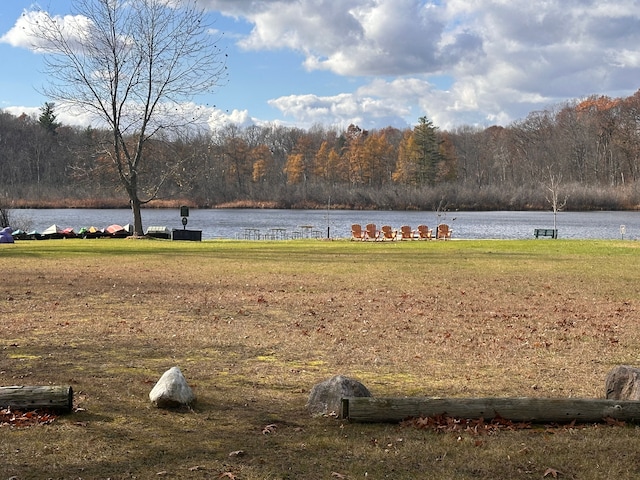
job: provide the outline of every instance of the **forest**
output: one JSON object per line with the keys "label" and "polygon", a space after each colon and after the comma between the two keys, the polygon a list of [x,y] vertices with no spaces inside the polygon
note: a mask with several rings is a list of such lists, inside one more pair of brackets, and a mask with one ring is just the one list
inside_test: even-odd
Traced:
{"label": "forest", "polygon": [[[346,130],[317,125],[306,130],[282,125],[226,126],[218,130],[152,138],[148,144],[139,186],[150,206],[190,205],[194,207],[297,208],[331,208],[410,210],[536,210],[563,208],[567,210],[628,210],[640,207],[640,90],[625,99],[596,95],[551,106],[505,126],[460,126],[447,132],[422,116],[414,127],[401,130],[391,127],[368,131],[351,124]],[[0,208],[90,207],[95,208],[127,207],[129,199],[119,183],[116,165],[112,160],[108,130],[67,126],[56,121],[55,103],[45,103],[39,116],[15,116],[0,110]]]}

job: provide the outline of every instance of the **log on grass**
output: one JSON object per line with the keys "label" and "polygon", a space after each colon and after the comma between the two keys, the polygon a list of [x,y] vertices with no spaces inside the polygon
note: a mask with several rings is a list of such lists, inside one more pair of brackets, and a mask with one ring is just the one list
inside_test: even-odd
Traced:
{"label": "log on grass", "polygon": [[29,410],[45,408],[63,412],[71,412],[73,404],[73,391],[71,386],[6,386],[0,388],[0,408],[9,408],[18,410],[31,409]]}
{"label": "log on grass", "polygon": [[585,423],[596,423],[608,418],[629,422],[640,423],[640,401],[626,401],[601,399],[571,398],[560,399],[519,397],[507,398],[451,398],[405,397],[401,398],[387,397],[351,397],[342,399],[340,417],[355,422],[398,422],[411,417],[430,417],[442,415],[470,419],[486,419],[500,418],[517,422],[548,423],[563,423],[575,421]]}

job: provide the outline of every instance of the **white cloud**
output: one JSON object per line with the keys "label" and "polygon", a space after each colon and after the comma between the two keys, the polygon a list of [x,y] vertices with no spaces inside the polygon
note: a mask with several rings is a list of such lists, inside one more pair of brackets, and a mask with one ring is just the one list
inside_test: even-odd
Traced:
{"label": "white cloud", "polygon": [[[70,125],[82,127],[96,126],[100,123],[97,122],[95,117],[85,110],[75,108],[71,108],[62,104],[55,104],[54,110],[57,121],[65,125]],[[15,116],[18,117],[24,114],[34,119],[38,119],[41,113],[41,107],[10,106],[2,108],[2,110]]]}
{"label": "white cloud", "polygon": [[6,43],[12,46],[30,49],[36,51],[41,51],[46,50],[48,46],[45,40],[42,32],[37,32],[40,28],[54,22],[67,39],[70,45],[73,46],[76,39],[80,39],[89,35],[92,27],[90,21],[85,17],[80,15],[50,16],[45,10],[25,10],[17,20],[14,26],[0,38],[0,43]]}
{"label": "white cloud", "polygon": [[284,96],[270,101],[270,105],[278,109],[285,115],[292,118],[295,123],[309,126],[315,124],[340,125],[345,126],[352,123],[368,129],[386,126],[394,126],[401,129],[409,125],[411,118],[418,119],[418,112],[413,110],[411,105],[416,105],[422,97],[433,94],[432,86],[427,82],[414,78],[405,78],[389,82],[379,79],[372,82],[358,89],[352,93],[347,93],[331,96],[320,96],[312,94]]}
{"label": "white cloud", "polygon": [[[317,94],[310,80],[308,92],[270,99],[269,104],[298,125],[357,123],[364,127],[408,124],[425,114],[443,129],[462,124],[504,124],[522,117],[532,110],[541,109],[569,98],[578,98],[589,94],[628,95],[640,87],[640,51],[634,47],[640,44],[640,2],[636,0],[597,1],[591,0],[357,0],[198,0],[201,6],[254,25],[249,34],[239,39],[233,34],[226,38],[236,39],[241,50],[296,52],[312,79],[313,71],[322,70],[357,82],[344,82],[329,95]],[[229,113],[212,110],[209,123],[214,125],[260,123],[246,109],[240,108]],[[17,46],[28,46],[27,25],[34,20],[25,14],[0,41]],[[85,28],[72,17],[56,17],[64,24],[81,31]],[[451,79],[441,86],[437,78]]]}
{"label": "white cloud", "polygon": [[2,110],[16,117],[22,116],[23,114],[29,117],[33,118],[37,118],[40,114],[40,107],[11,106],[2,108]]}
{"label": "white cloud", "polygon": [[[171,116],[175,125],[183,125],[192,131],[215,130],[231,124],[245,127],[256,124],[264,124],[269,123],[250,116],[248,110],[234,110],[230,112],[225,112],[214,107],[206,107],[189,102],[177,105],[173,104],[159,105],[157,110],[161,113],[160,117],[164,120]],[[102,118],[87,110],[74,106],[70,106],[56,102],[54,110],[57,120],[65,125],[80,127],[106,128],[106,124]],[[10,106],[1,109],[4,111],[18,117],[24,114],[34,119],[38,119],[41,113],[41,107]]]}
{"label": "white cloud", "polygon": [[254,24],[254,28],[248,37],[239,43],[243,48],[252,50],[285,48],[301,52],[305,57],[304,65],[310,70],[321,69],[331,71],[340,75],[392,75],[414,73],[439,72],[480,48],[479,38],[469,32],[449,33],[445,42],[444,35],[446,26],[443,7],[417,0],[362,0],[347,2],[301,0],[297,2],[263,2],[261,6],[245,13],[247,19]]}
{"label": "white cloud", "polygon": [[257,119],[250,116],[248,110],[233,110],[230,112],[225,112],[219,109],[213,108],[209,110],[207,122],[211,130],[216,130],[231,124],[243,127],[246,127],[251,125],[264,123]]}
{"label": "white cloud", "polygon": [[[269,103],[299,121],[327,118],[333,119],[386,118],[392,103],[395,116],[407,120],[406,112],[416,116],[426,113],[447,123],[509,121],[519,118],[531,109],[541,108],[562,100],[590,94],[636,90],[640,56],[631,46],[640,44],[640,1],[623,0],[612,3],[592,0],[549,0],[542,2],[527,0],[450,0],[438,2],[415,0],[354,0],[347,2],[301,0],[294,1],[210,1],[209,5],[245,18],[254,24],[254,30],[240,44],[247,49],[292,49],[305,55],[304,64],[309,70],[324,69],[344,76],[398,76],[423,85],[420,97],[390,87],[408,84],[407,80],[386,81],[388,92],[369,97],[362,92],[375,88],[379,81],[374,81],[363,90],[323,98],[312,95],[280,97]],[[430,75],[449,75],[454,78],[451,88],[445,91],[430,87]],[[369,102],[369,98],[384,98],[382,102]]]}
{"label": "white cloud", "polygon": [[363,118],[357,104],[357,101],[352,94],[343,94],[332,97],[322,97],[311,94],[306,95],[292,95],[278,98],[270,101],[269,104],[278,109],[286,116],[294,118],[296,124],[307,125],[317,124],[332,125],[340,125],[352,123],[362,125]]}

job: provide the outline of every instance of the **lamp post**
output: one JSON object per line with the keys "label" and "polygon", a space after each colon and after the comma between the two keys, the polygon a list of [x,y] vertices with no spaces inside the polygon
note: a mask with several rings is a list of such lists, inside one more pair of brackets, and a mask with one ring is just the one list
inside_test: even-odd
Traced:
{"label": "lamp post", "polygon": [[186,226],[188,222],[189,211],[189,207],[187,206],[181,206],[180,209],[180,215],[182,219],[183,230],[186,230]]}

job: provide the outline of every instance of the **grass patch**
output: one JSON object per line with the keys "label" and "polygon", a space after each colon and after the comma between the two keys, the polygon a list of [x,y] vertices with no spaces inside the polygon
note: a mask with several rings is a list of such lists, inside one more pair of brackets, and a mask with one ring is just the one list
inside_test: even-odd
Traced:
{"label": "grass patch", "polygon": [[[184,242],[99,239],[22,242],[0,248],[4,279],[0,291],[4,317],[0,327],[0,385],[71,384],[81,410],[47,425],[25,429],[3,429],[0,436],[0,465],[6,478],[212,478],[273,479],[366,478],[541,478],[549,467],[578,479],[638,477],[637,427],[583,426],[547,431],[543,428],[485,436],[438,434],[390,425],[360,425],[309,416],[304,407],[311,386],[335,374],[353,375],[377,395],[603,397],[605,374],[616,364],[640,364],[638,318],[640,268],[639,243],[628,241],[479,241],[368,243],[341,241],[244,242],[240,241]],[[192,412],[167,412],[150,407],[147,394],[162,373],[175,364],[181,368],[199,399]],[[263,435],[265,425],[277,426]]]}

